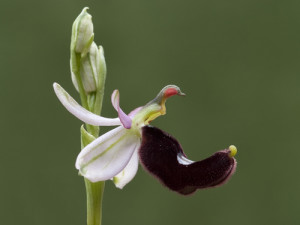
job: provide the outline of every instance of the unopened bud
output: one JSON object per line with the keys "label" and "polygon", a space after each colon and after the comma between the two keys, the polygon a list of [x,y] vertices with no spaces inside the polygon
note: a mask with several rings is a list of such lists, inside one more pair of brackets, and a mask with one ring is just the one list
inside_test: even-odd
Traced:
{"label": "unopened bud", "polygon": [[72,30],[71,47],[71,51],[75,51],[77,53],[81,53],[81,56],[84,56],[89,50],[94,38],[93,28],[92,17],[91,15],[87,13],[87,7],[85,7],[80,14],[76,19],[73,24]]}
{"label": "unopened bud", "polygon": [[[80,65],[80,75],[85,92],[88,93],[93,92],[99,90],[100,87],[101,89],[101,85],[105,78],[106,72],[106,67],[103,48],[100,45],[99,49],[96,44],[93,42],[91,45],[89,52],[83,57],[81,58]],[[72,80],[75,87],[78,91],[78,86],[76,78],[72,70]],[[72,69],[72,64],[71,66],[71,71]]]}

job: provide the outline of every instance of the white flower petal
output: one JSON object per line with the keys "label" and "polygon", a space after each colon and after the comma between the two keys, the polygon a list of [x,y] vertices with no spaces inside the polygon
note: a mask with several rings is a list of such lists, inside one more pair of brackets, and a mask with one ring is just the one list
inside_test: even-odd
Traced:
{"label": "white flower petal", "polygon": [[135,150],[129,162],[125,168],[118,174],[113,178],[113,181],[117,187],[121,189],[128,183],[133,179],[136,174],[138,169],[139,159],[138,154],[138,150],[140,145],[141,144],[137,145]]}
{"label": "white flower petal", "polygon": [[68,111],[76,117],[82,121],[88,124],[90,124],[96,126],[110,126],[121,125],[119,118],[113,118],[115,119],[102,117],[93,113],[92,113],[81,106],[80,106],[59,84],[55,83],[53,84],[54,90],[58,98]]}
{"label": "white flower petal", "polygon": [[126,130],[124,127],[120,126],[104,134],[88,145],[82,150],[78,156],[76,163],[76,168],[79,169],[81,174],[92,182],[102,181],[110,179],[115,176],[123,170],[126,166],[130,160],[136,148],[140,143],[140,137],[136,135],[130,130]]}

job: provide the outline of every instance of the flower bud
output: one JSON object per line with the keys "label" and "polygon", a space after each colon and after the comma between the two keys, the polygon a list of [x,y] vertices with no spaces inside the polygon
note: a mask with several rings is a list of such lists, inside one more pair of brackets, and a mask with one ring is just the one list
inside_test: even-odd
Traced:
{"label": "flower bud", "polygon": [[85,7],[80,14],[76,19],[73,24],[72,30],[71,45],[71,51],[75,51],[76,53],[80,53],[83,57],[89,50],[94,38],[93,28],[92,17],[91,15],[87,13],[87,7]]}
{"label": "flower bud", "polygon": [[[103,82],[105,78],[106,72],[106,67],[103,48],[100,45],[99,49],[96,44],[93,42],[91,45],[89,52],[83,57],[81,58],[80,63],[80,75],[85,92],[88,93],[96,91],[100,89]],[[72,80],[74,85],[78,92],[78,86],[76,78],[73,71],[72,70],[72,64],[71,66],[72,76]]]}

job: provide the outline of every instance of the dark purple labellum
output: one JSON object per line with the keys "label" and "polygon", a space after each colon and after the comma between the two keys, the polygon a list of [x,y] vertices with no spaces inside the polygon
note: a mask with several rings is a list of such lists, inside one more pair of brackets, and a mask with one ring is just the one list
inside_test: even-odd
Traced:
{"label": "dark purple labellum", "polygon": [[197,162],[193,162],[187,159],[178,141],[167,133],[157,128],[150,126],[146,126],[142,128],[142,142],[139,150],[140,160],[145,169],[147,170],[161,181],[165,185],[172,190],[184,195],[190,194],[194,192],[198,189],[213,187],[224,184],[231,176],[234,172],[236,167],[236,160],[230,156],[230,150],[224,150],[217,152],[208,158]]}

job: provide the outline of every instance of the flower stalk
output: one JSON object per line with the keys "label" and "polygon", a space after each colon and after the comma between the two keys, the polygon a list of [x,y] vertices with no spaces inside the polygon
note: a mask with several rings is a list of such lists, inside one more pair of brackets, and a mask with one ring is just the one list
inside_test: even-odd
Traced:
{"label": "flower stalk", "polygon": [[85,178],[85,182],[87,201],[87,225],[101,225],[102,213],[102,201],[104,192],[105,182],[103,181],[98,182],[94,183],[90,182],[89,180]]}
{"label": "flower stalk", "polygon": [[[87,204],[87,225],[101,225],[102,215],[102,203],[105,185],[105,181],[101,181],[97,182],[94,183],[85,178],[84,178],[86,190]],[[98,133],[95,133],[95,128],[94,130],[88,129],[86,131],[83,125],[81,128],[81,149],[82,149],[87,145],[93,141],[94,141],[97,136],[98,138]],[[92,127],[94,126],[90,126],[88,127]]]}
{"label": "flower stalk", "polygon": [[[104,191],[105,183],[105,181],[101,181],[97,182],[94,183],[85,178],[84,178],[86,190],[87,202],[87,225],[101,225],[102,213],[102,203]],[[83,132],[84,128],[82,126],[81,131],[81,141],[82,149],[96,138],[99,136],[99,127],[91,126],[86,124],[87,129],[88,130]]]}
{"label": "flower stalk", "polygon": [[[103,49],[100,45],[99,49],[94,41],[93,43],[94,38],[92,18],[90,14],[86,13],[88,8],[84,8],[73,24],[72,31],[70,53],[70,62],[72,81],[80,96],[82,106],[87,110],[95,114],[100,115],[101,113],[104,90],[106,75],[106,67]],[[87,201],[87,225],[101,225],[102,213],[102,202],[105,184],[105,180],[93,183],[84,177],[85,182]],[[81,150],[85,147],[99,136],[100,126],[93,126],[87,123],[85,124],[86,130],[82,125],[81,130]]]}

